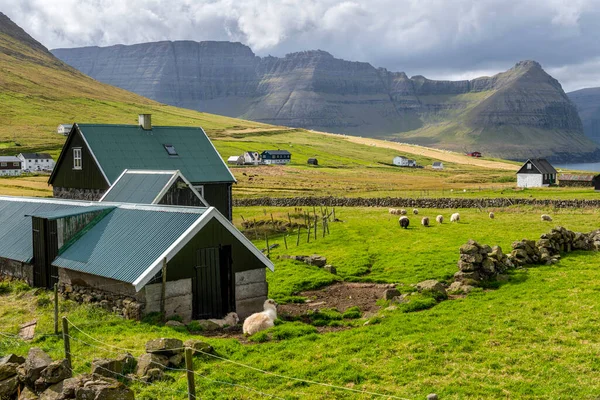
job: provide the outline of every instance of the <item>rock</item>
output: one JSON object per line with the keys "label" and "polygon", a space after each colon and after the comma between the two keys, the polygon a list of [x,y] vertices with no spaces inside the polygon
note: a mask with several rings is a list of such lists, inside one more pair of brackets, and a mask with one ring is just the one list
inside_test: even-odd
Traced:
{"label": "rock", "polygon": [[462,261],[466,263],[476,264],[477,263],[481,263],[483,259],[483,255],[479,253],[474,253],[476,254],[461,254],[460,257],[460,261]]}
{"label": "rock", "polygon": [[53,362],[40,372],[40,377],[36,383],[36,387],[40,379],[44,386],[51,385],[69,378],[73,375],[66,359],[62,359]]}
{"label": "rock", "polygon": [[329,272],[334,275],[337,274],[337,269],[332,265],[326,265],[322,268],[326,271]]}
{"label": "rock", "polygon": [[79,377],[70,378],[66,379],[51,386],[42,393],[40,395],[40,400],[53,400],[74,399],[76,395],[75,394],[77,388],[82,387],[85,381],[92,378],[87,375],[77,376]]}
{"label": "rock", "polygon": [[407,297],[409,297],[405,294],[404,294],[400,296],[396,296],[392,298],[392,303],[402,304],[403,303],[407,303],[408,301]]}
{"label": "rock", "polygon": [[480,248],[481,248],[479,244],[473,240],[469,240],[466,244],[462,245],[459,250],[460,254],[467,254],[472,255],[480,253]]}
{"label": "rock", "polygon": [[35,383],[40,377],[42,371],[52,363],[52,359],[42,350],[36,347],[31,347],[25,362],[17,368],[17,372],[21,381],[31,388],[35,388]]}
{"label": "rock", "polygon": [[474,288],[473,286],[464,284],[461,282],[455,281],[449,286],[448,291],[448,292],[452,293],[467,294],[473,290]]}
{"label": "rock", "polygon": [[492,258],[496,260],[501,261],[504,257],[503,251],[502,250],[500,246],[494,246],[491,251],[492,252],[488,253],[488,257]]}
{"label": "rock", "polygon": [[170,320],[166,322],[165,325],[171,327],[185,327],[185,324],[181,322],[172,320]]}
{"label": "rock", "polygon": [[488,245],[481,245],[480,254],[484,255],[484,256],[492,252],[492,248]]}
{"label": "rock", "polygon": [[184,355],[182,354],[178,354],[171,356],[168,361],[168,365],[174,367],[178,367],[183,363],[184,359]]}
{"label": "rock", "polygon": [[17,375],[17,367],[19,367],[19,364],[6,362],[8,363],[0,363],[0,381],[11,377]]}
{"label": "rock", "polygon": [[25,362],[25,358],[14,354],[8,354],[0,359],[0,365],[4,364],[5,363],[10,363],[17,364],[19,365],[24,363]]}
{"label": "rock", "polygon": [[458,267],[460,271],[467,272],[473,272],[479,269],[479,265],[472,263],[467,262],[462,259],[458,261]]}
{"label": "rock", "polygon": [[134,356],[128,353],[124,353],[126,354],[119,355],[116,359],[116,361],[122,363],[123,367],[122,370],[124,375],[134,372],[137,366],[137,361],[134,357]]}
{"label": "rock", "polygon": [[158,381],[173,380],[173,378],[167,375],[166,376],[162,369],[154,368],[155,369],[150,369],[145,376],[140,379],[146,383],[150,383]]}
{"label": "rock", "polygon": [[11,399],[16,397],[17,392],[19,384],[19,380],[17,376],[15,376],[8,378],[4,380],[0,381],[0,399]]}
{"label": "rock", "polygon": [[192,355],[207,353],[211,354],[215,353],[213,347],[209,344],[196,339],[188,339],[183,345],[187,348],[191,348],[192,350]]}
{"label": "rock", "polygon": [[416,285],[417,289],[419,292],[428,291],[441,293],[445,295],[446,295],[446,291],[444,287],[441,283],[436,280],[428,280],[420,282]]}
{"label": "rock", "polygon": [[100,377],[106,377],[118,379],[118,375],[123,375],[123,362],[115,359],[93,359],[91,367],[91,373],[93,378],[96,379]]}
{"label": "rock", "polygon": [[169,359],[168,357],[163,355],[151,353],[146,353],[138,358],[138,363],[137,367],[136,374],[141,377],[146,375],[148,370],[155,368],[163,369],[168,365]]}
{"label": "rock", "polygon": [[198,325],[202,328],[203,331],[213,331],[217,330],[221,328],[222,327],[218,324],[210,320],[197,320]]}
{"label": "rock", "polygon": [[145,347],[147,353],[152,353],[165,355],[169,356],[180,353],[184,351],[183,347],[183,343],[180,339],[165,338],[161,338],[148,341]]}
{"label": "rock", "polygon": [[427,400],[438,400],[438,395],[434,393],[432,393],[427,395]]}
{"label": "rock", "polygon": [[327,263],[327,261],[325,257],[318,255],[312,255],[308,257],[307,257],[304,262],[310,265],[320,267],[324,267]]}
{"label": "rock", "polygon": [[482,265],[482,270],[488,274],[488,275],[492,275],[496,272],[495,270],[495,266],[493,260],[489,258],[487,258],[483,260]]}
{"label": "rock", "polygon": [[18,398],[18,400],[39,400],[39,397],[32,391],[27,387],[24,387],[20,394]]}
{"label": "rock", "polygon": [[401,293],[396,289],[388,289],[384,290],[382,298],[385,300],[389,300],[393,299],[393,298],[401,295]]}
{"label": "rock", "polygon": [[76,400],[134,400],[135,398],[133,391],[123,384],[111,378],[104,378],[100,380],[94,380],[85,382],[83,386],[75,389]]}

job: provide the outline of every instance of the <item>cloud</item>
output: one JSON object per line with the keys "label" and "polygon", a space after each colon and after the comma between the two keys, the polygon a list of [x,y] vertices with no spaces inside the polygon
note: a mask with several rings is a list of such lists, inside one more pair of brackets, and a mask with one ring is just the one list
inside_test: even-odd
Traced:
{"label": "cloud", "polygon": [[[586,84],[600,86],[600,73],[595,74],[589,65],[598,65],[600,28],[600,2],[593,0],[374,0],[367,1],[351,0],[55,0],[0,0],[0,10],[49,48],[97,45],[102,46],[165,40],[224,40],[239,41],[248,45],[259,55],[283,55],[290,52],[312,49],[321,49],[348,60],[369,62],[375,66],[397,71],[406,71],[409,75],[422,74],[432,78],[459,76],[471,78],[482,72],[498,72],[523,59],[536,59],[549,71],[556,71],[567,90]],[[585,71],[585,78],[573,76],[578,71]]]}

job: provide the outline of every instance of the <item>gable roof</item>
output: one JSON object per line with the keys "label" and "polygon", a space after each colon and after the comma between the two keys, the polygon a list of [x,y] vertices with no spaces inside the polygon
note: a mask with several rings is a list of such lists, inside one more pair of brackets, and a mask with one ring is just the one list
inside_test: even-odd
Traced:
{"label": "gable roof", "polygon": [[[202,128],[186,127],[172,127],[154,126],[149,130],[145,130],[136,125],[80,124],[75,124],[75,129],[71,131],[71,135],[65,144],[66,149],[74,132],[79,131],[103,175],[109,185],[115,182],[124,169],[168,170],[180,170],[192,183],[202,183],[235,182],[235,179]],[[177,156],[169,155],[164,145],[174,146]],[[55,168],[49,180],[51,184],[58,168]],[[62,152],[58,161],[59,165],[63,157]]]}
{"label": "gable roof", "polygon": [[46,153],[20,153],[19,155],[26,159],[52,159],[52,157],[50,154]]}
{"label": "gable roof", "polygon": [[557,174],[556,169],[545,159],[528,159],[523,165],[516,173],[521,173],[522,170],[526,170],[526,165],[531,162],[533,166],[540,174]]}
{"label": "gable roof", "polygon": [[20,159],[15,156],[0,156],[0,162],[17,162],[21,163],[21,159]]}
{"label": "gable roof", "polygon": [[266,150],[262,152],[262,154],[279,155],[290,155],[291,157],[291,153],[289,151],[285,150]]}
{"label": "gable roof", "polygon": [[116,202],[146,204],[158,204],[174,183],[180,178],[186,183],[188,187],[201,201],[206,207],[208,204],[202,196],[182,174],[178,171],[127,170],[126,169],[101,198],[99,202]]}
{"label": "gable roof", "polygon": [[437,161],[439,162],[433,162],[432,166],[442,166],[443,164],[444,163]]}

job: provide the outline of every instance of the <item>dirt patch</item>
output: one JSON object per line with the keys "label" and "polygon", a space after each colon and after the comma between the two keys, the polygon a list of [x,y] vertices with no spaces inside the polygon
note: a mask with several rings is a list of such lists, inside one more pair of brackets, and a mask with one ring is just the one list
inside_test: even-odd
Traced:
{"label": "dirt patch", "polygon": [[301,316],[307,314],[308,312],[326,308],[334,308],[341,312],[345,311],[351,307],[356,306],[364,313],[374,313],[378,311],[379,307],[376,303],[378,299],[382,298],[384,290],[396,287],[392,284],[352,283],[337,283],[322,289],[302,292],[299,295],[309,299],[308,302],[301,304],[287,304],[278,306],[278,313],[282,316]]}

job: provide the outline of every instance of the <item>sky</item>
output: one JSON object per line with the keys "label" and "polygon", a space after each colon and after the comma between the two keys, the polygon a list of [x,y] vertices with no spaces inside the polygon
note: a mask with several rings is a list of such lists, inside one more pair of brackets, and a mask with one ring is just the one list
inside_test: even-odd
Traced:
{"label": "sky", "polygon": [[241,42],[248,45],[258,56],[283,56],[288,53],[306,50],[320,49],[347,60],[368,62],[374,66],[411,75],[423,75],[431,79],[469,79],[504,71],[520,60],[532,59],[541,63],[544,69],[560,81],[566,91],[600,85],[600,0],[261,0],[0,0],[0,10],[48,48],[91,46],[104,46],[166,40],[224,40]]}

